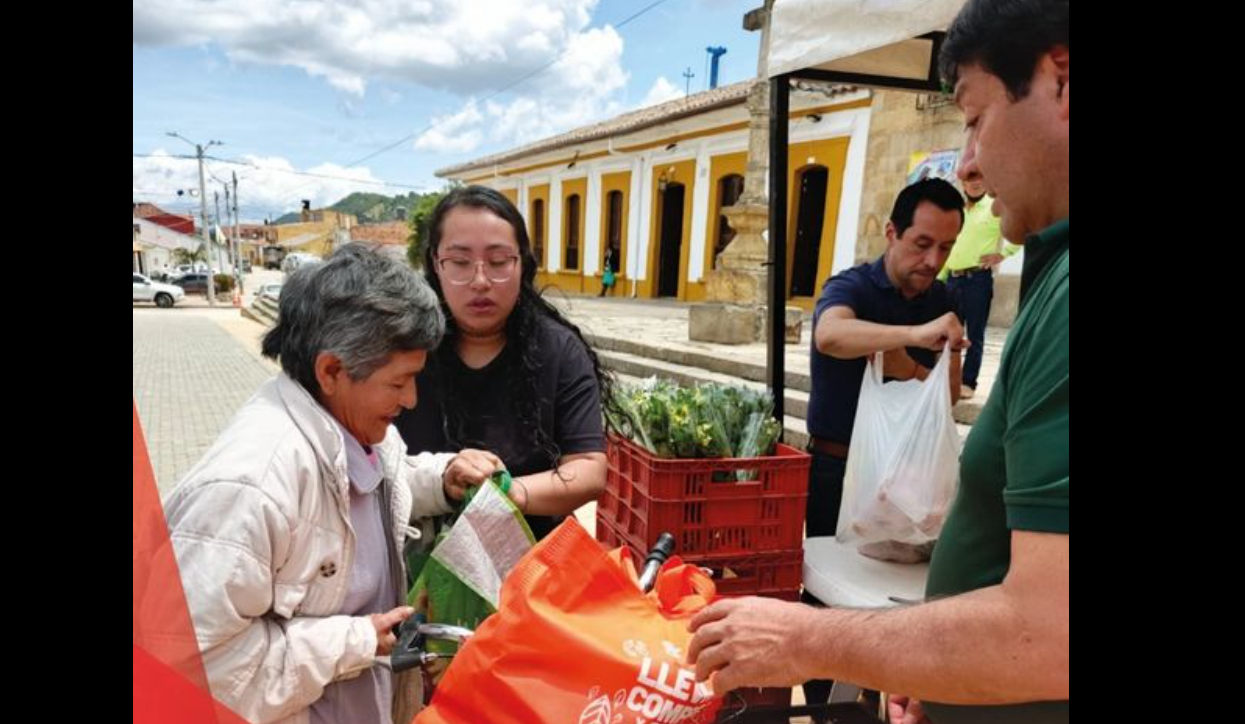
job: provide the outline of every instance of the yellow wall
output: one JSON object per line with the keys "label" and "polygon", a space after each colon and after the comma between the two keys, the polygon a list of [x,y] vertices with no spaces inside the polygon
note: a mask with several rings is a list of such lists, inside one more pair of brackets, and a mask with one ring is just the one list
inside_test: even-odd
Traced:
{"label": "yellow wall", "polygon": [[[720,181],[725,177],[733,174],[743,176],[746,170],[747,156],[746,152],[741,152],[712,157],[711,162],[709,182],[709,216],[705,238],[704,273],[705,277],[713,270],[715,244],[718,234],[720,222],[719,203]],[[687,300],[691,302],[700,302],[706,298],[706,281],[689,282]]]}
{"label": "yellow wall", "polygon": [[657,276],[659,271],[660,233],[662,222],[662,193],[659,187],[660,178],[665,174],[668,181],[683,184],[685,188],[683,216],[683,242],[681,252],[678,299],[687,300],[687,272],[690,255],[692,214],[694,204],[696,160],[689,160],[677,163],[663,163],[653,169],[653,184],[652,217],[649,230],[649,250],[647,262],[648,268],[647,279],[638,283],[638,297],[656,298],[659,286]]}
{"label": "yellow wall", "polygon": [[516,189],[501,190],[500,193],[504,196],[513,204],[517,206],[518,202],[518,190]]}
{"label": "yellow wall", "polygon": [[[499,177],[516,177],[536,171],[560,167],[566,167],[568,163],[577,162],[582,163],[611,155],[610,151],[601,151],[584,154],[577,151],[572,155],[523,167],[511,168],[499,171],[492,169],[486,174],[475,176],[457,175],[448,177],[468,184],[486,183]],[[650,140],[637,145],[616,147],[613,152],[635,153],[667,146],[672,143],[725,134],[734,131],[746,129],[749,125],[746,120]],[[838,112],[872,107],[872,99],[862,99],[848,102],[827,104],[791,111],[790,118],[794,121],[813,115],[826,115]]]}
{"label": "yellow wall", "polygon": [[[787,280],[790,285],[795,255],[796,228],[798,223],[799,180],[802,172],[812,166],[825,166],[828,170],[828,176],[822,237],[820,246],[816,289],[819,294],[821,286],[831,276],[841,195],[845,170],[846,155],[849,143],[849,138],[834,138],[797,144],[790,146],[789,163]],[[802,297],[789,300],[792,305],[811,310],[816,302],[816,297]],[[854,244],[854,240],[848,239],[845,243]]]}
{"label": "yellow wall", "polygon": [[[542,270],[537,277],[538,286],[553,286],[572,294],[595,294],[600,292],[604,258],[604,249],[608,236],[608,193],[615,190],[623,192],[623,247],[617,291],[618,296],[629,294],[635,271],[627,267],[629,225],[631,204],[638,201],[630,196],[631,172],[602,175],[596,218],[588,219],[587,179],[568,180],[561,185],[563,222],[560,239],[549,239],[550,185],[531,186],[528,195],[528,208],[522,210],[532,235],[531,205],[537,198],[545,201],[546,258],[540,261]],[[833,263],[840,203],[849,138],[833,138],[791,145],[789,154],[788,261],[788,281],[794,264],[800,174],[811,166],[822,165],[829,170],[817,277],[817,290],[830,277]],[[673,166],[672,181],[685,185],[683,242],[678,300],[689,302],[704,301],[706,294],[706,282],[687,282],[691,251],[696,165],[694,159],[678,163],[662,163],[652,169],[652,211],[649,228],[640,232],[649,234],[648,256],[640,262],[647,268],[647,279],[637,283],[636,294],[642,298],[655,298],[658,288],[662,196],[658,188],[659,178]],[[708,217],[704,241],[704,275],[712,271],[714,244],[719,226],[718,197],[720,180],[730,174],[745,175],[747,154],[741,152],[712,157],[710,168]],[[575,193],[581,194],[580,271],[546,274],[548,248],[554,243],[562,244],[564,265],[567,234],[565,222],[566,198]],[[586,227],[588,223],[598,224],[601,230],[598,246],[597,269],[583,270],[587,252]],[[816,299],[809,297],[790,300],[792,305],[811,309]],[[851,245],[855,240],[842,240]]]}
{"label": "yellow wall", "polygon": [[544,214],[543,225],[545,236],[545,248],[542,257],[537,260],[538,264],[537,284],[540,288],[549,283],[543,270],[546,268],[549,243],[548,235],[549,229],[548,219],[549,211],[549,198],[550,186],[546,184],[529,188],[527,208],[522,210],[524,216],[528,223],[528,234],[534,245],[535,224],[532,215],[532,208],[537,200],[542,200],[544,204]]}
{"label": "yellow wall", "polygon": [[[789,154],[788,259],[788,281],[792,275],[795,252],[795,232],[798,221],[798,194],[800,175],[811,166],[824,165],[829,171],[823,229],[818,264],[817,289],[830,277],[833,264],[839,210],[849,138],[833,138],[791,145]],[[719,181],[730,174],[744,175],[746,168],[746,152],[713,157],[711,161],[710,178],[709,218],[706,227],[704,270],[706,275],[713,269],[713,252],[720,222],[718,207]],[[704,301],[706,295],[706,282],[687,282],[687,293],[680,298],[690,302]],[[791,303],[811,310],[816,298],[792,298]]]}
{"label": "yellow wall", "polygon": [[325,228],[319,224],[298,224],[299,230],[292,229],[284,233],[278,231],[278,243],[283,245],[300,236],[314,234],[318,237],[306,243],[302,243],[295,247],[287,247],[287,252],[312,254],[324,258],[331,252],[331,246],[333,238],[333,229]]}
{"label": "yellow wall", "polygon": [[[559,288],[570,293],[580,293],[584,292],[583,281],[584,260],[586,255],[586,243],[585,239],[587,208],[587,178],[563,181],[561,188],[562,201],[561,206],[562,217],[560,247],[562,251],[561,269],[557,275],[556,283]],[[579,206],[578,233],[579,242],[578,268],[574,270],[567,269],[567,246],[570,236],[568,207],[570,198],[575,195],[580,197]]]}
{"label": "yellow wall", "polygon": [[352,215],[325,209],[311,212],[320,215],[322,220],[274,225],[277,243],[283,245],[300,236],[308,234],[316,234],[322,237],[286,250],[290,252],[310,253],[323,258],[331,252],[335,232],[338,228],[347,230],[357,224],[356,218]]}
{"label": "yellow wall", "polygon": [[600,238],[598,244],[598,266],[584,281],[584,292],[597,295],[601,290],[605,256],[608,240],[608,211],[608,197],[611,192],[618,191],[622,193],[621,243],[619,265],[620,269],[614,290],[626,289],[623,285],[629,271],[626,266],[630,209],[631,200],[630,196],[631,172],[622,172],[602,175],[599,205],[599,216]]}

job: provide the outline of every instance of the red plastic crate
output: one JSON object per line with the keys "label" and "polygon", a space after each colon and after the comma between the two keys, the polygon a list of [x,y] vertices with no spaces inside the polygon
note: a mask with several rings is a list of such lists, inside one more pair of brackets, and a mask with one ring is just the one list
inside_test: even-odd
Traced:
{"label": "red plastic crate", "polygon": [[799,602],[803,578],[803,550],[766,554],[733,559],[706,559],[691,561],[702,567],[711,569],[718,593],[724,596],[762,596]]}
{"label": "red plastic crate", "polygon": [[[610,437],[607,487],[598,505],[598,515],[637,548],[647,551],[664,531],[675,536],[677,552],[686,559],[725,555],[735,556],[801,550],[802,544],[811,456],[780,442],[774,456],[752,459],[661,459],[623,437]],[[749,471],[750,480],[737,483],[736,471]]]}
{"label": "red plastic crate", "polygon": [[[720,595],[731,597],[756,595],[799,602],[802,585],[803,569],[803,549],[749,555],[729,556],[708,556],[686,555],[676,549],[675,553],[686,562],[711,570]],[[615,528],[599,514],[597,520],[597,540],[610,549],[624,546],[629,547],[639,567],[650,548]]]}

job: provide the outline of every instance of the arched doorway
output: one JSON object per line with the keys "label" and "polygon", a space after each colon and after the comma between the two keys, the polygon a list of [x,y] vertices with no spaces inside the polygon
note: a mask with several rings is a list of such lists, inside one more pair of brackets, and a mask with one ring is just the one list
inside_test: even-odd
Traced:
{"label": "arched doorway", "polygon": [[679,293],[683,238],[684,214],[686,190],[684,184],[670,183],[662,193],[660,242],[659,244],[658,297],[677,297]]}
{"label": "arched doorway", "polygon": [[824,228],[829,172],[825,166],[811,166],[799,171],[797,183],[797,206],[789,294],[791,298],[817,296],[816,286]]}

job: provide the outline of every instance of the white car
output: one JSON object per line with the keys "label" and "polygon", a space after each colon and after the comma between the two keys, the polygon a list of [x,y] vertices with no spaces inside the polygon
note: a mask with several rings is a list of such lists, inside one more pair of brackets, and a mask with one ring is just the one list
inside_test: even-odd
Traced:
{"label": "white car", "polygon": [[158,307],[167,308],[184,299],[185,293],[182,288],[174,285],[155,282],[141,274],[133,273],[133,301],[154,302]]}
{"label": "white car", "polygon": [[296,252],[288,254],[283,261],[281,267],[282,271],[288,274],[307,264],[323,261],[320,257],[308,253]]}
{"label": "white car", "polygon": [[279,297],[282,285],[281,283],[269,283],[261,286],[256,292],[257,296],[270,299],[274,301],[279,301]]}

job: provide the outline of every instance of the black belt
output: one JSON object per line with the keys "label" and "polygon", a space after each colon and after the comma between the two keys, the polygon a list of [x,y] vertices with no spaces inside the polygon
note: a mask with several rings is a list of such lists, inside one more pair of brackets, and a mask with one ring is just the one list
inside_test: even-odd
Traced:
{"label": "black belt", "polygon": [[849,445],[833,441],[812,437],[809,443],[810,450],[817,453],[845,460],[848,458],[849,450]]}
{"label": "black belt", "polygon": [[965,269],[953,270],[949,273],[951,277],[969,277],[983,273],[990,273],[992,270],[988,268],[978,266]]}

